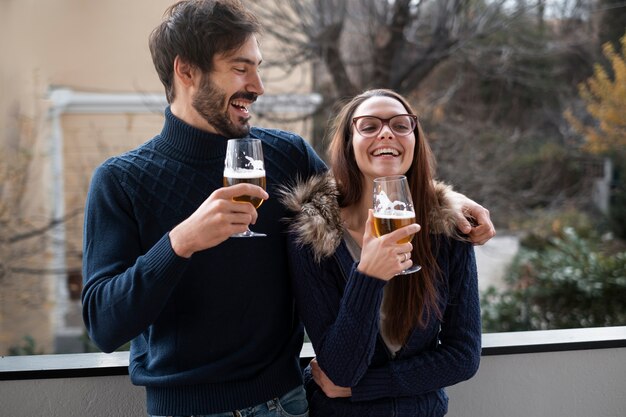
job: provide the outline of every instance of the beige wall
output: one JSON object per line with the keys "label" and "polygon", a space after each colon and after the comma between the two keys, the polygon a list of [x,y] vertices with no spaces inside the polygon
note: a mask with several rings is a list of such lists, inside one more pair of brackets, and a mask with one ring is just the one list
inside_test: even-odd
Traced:
{"label": "beige wall", "polygon": [[[28,218],[37,218],[43,225],[53,217],[55,184],[52,139],[54,133],[53,118],[48,114],[52,104],[48,98],[51,89],[57,87],[95,93],[162,93],[163,89],[153,68],[147,44],[149,35],[172,0],[118,0],[96,1],[61,0],[0,0],[0,164],[0,178],[10,156],[8,145],[18,143],[28,151],[30,163],[22,168],[28,171],[28,192],[16,210]],[[108,157],[134,147],[160,132],[162,121],[161,114],[61,114],[59,118],[62,135],[64,214],[79,213],[66,221],[64,229],[67,240],[64,257],[68,269],[79,269],[80,263],[82,208],[90,175],[96,165]],[[68,310],[58,311],[59,297],[65,297],[66,276],[40,273],[27,278],[7,275],[0,285],[0,354],[5,354],[9,347],[21,343],[22,337],[29,335],[35,338],[38,350],[53,353],[55,332],[68,321],[79,322],[76,303]],[[310,92],[310,72],[306,67],[287,76],[266,67],[263,73],[267,94]],[[52,238],[47,233],[39,242],[45,244],[43,249],[32,250],[36,258],[27,261],[29,265],[45,269],[55,265],[51,245]],[[254,116],[253,124],[289,129],[306,137],[311,122],[280,123]],[[271,59],[272,40],[263,38],[261,42],[265,60]],[[0,255],[14,251],[0,238]],[[6,188],[0,188],[0,198],[6,197]],[[74,320],[67,319],[73,313]]]}
{"label": "beige wall", "polygon": [[18,55],[25,68],[24,77],[36,75],[40,80],[41,86],[62,85],[81,90],[113,91],[160,90],[160,84],[153,70],[147,46],[147,37],[162,15],[163,10],[172,2],[161,0],[125,1],[121,0],[97,1],[53,0],[44,1],[31,0],[27,1],[9,1],[15,10],[14,19],[19,44],[23,45]]}

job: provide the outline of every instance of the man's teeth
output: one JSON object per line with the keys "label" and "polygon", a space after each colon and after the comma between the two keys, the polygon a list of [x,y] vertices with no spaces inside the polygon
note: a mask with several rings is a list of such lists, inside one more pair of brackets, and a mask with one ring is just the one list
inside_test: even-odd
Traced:
{"label": "man's teeth", "polygon": [[394,156],[398,156],[399,154],[398,150],[391,148],[382,148],[374,151],[373,154],[374,156],[378,156],[386,154],[389,154]]}
{"label": "man's teeth", "polygon": [[233,105],[237,107],[241,108],[246,111],[248,110],[248,109],[245,103],[240,102],[236,101],[233,101],[232,104]]}

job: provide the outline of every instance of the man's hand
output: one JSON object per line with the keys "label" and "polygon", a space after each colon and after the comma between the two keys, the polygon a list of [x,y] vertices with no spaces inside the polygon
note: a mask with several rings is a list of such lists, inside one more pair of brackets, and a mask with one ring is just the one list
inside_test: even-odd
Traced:
{"label": "man's hand", "polygon": [[250,224],[254,224],[257,219],[257,212],[253,205],[246,202],[236,202],[232,198],[243,195],[247,195],[261,198],[265,200],[270,196],[260,187],[246,183],[242,183],[233,186],[220,188],[214,191],[200,206],[193,214],[170,231],[169,236],[173,250],[178,256],[189,258],[194,253],[217,245],[229,238],[232,234],[245,231]]}
{"label": "man's hand", "polygon": [[495,236],[496,232],[493,224],[490,219],[489,211],[474,201],[459,193],[453,192],[456,202],[455,206],[460,208],[456,213],[457,219],[457,224],[460,231],[468,236],[472,243],[476,245],[482,245]]}
{"label": "man's hand", "polygon": [[320,368],[318,363],[315,358],[310,362],[313,378],[316,384],[320,387],[327,397],[332,398],[351,397],[351,388],[347,387],[341,387],[334,384],[326,375]]}

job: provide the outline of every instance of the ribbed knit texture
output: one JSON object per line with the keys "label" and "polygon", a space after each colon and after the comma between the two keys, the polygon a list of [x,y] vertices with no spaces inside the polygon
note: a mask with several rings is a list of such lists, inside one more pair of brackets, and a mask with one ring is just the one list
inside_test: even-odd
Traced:
{"label": "ribbed knit texture", "polygon": [[312,417],[335,415],[360,417],[373,416],[420,417],[445,415],[447,411],[447,397],[443,388],[470,378],[478,370],[481,346],[481,327],[476,268],[473,247],[469,244],[447,239],[442,236],[434,237],[433,247],[438,248],[437,260],[443,274],[445,284],[441,294],[441,303],[444,313],[443,322],[432,319],[425,329],[414,329],[407,342],[393,359],[379,333],[379,313],[385,282],[357,272],[344,240],[333,256],[322,259],[321,263],[315,262],[310,246],[298,244],[296,235],[291,235],[289,246],[295,294],[301,316],[316,353],[318,364],[336,385],[352,387],[352,397],[335,399],[327,398],[312,379],[308,368],[304,374]]}
{"label": "ribbed knit texture", "polygon": [[232,238],[215,247],[196,253],[189,260],[176,256],[171,247],[168,232],[194,212],[213,191],[222,186],[226,138],[193,128],[175,117],[167,108],[162,133],[134,150],[104,162],[93,174],[85,211],[83,317],[90,336],[101,349],[110,353],[132,338],[130,372],[133,383],[147,387],[147,413],[155,415],[208,414],[249,407],[282,395],[301,383],[299,356],[303,332],[295,313],[287,266],[285,231],[287,213],[275,197],[276,188],[299,177],[305,178],[326,168],[301,137],[282,131],[253,128],[250,135],[263,141],[269,199],[259,208],[259,219],[253,228],[269,235],[263,238]]}

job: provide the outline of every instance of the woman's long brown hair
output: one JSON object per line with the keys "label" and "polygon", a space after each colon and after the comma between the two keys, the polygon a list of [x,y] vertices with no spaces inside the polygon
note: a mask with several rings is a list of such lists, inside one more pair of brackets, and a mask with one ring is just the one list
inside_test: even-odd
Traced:
{"label": "woman's long brown hair", "polygon": [[[415,274],[396,277],[389,281],[386,288],[388,298],[384,305],[386,333],[393,342],[403,344],[415,326],[424,327],[432,315],[441,318],[442,313],[438,303],[438,269],[430,238],[429,213],[436,203],[433,181],[435,169],[435,159],[418,120],[415,130],[415,139],[414,160],[406,174],[414,203],[417,223],[421,224],[421,231],[414,236],[413,243],[412,260],[423,268]],[[346,207],[357,203],[364,192],[371,193],[371,189],[363,190],[362,175],[356,161],[353,148],[353,133],[352,120],[355,110],[366,100],[373,97],[390,97],[400,102],[409,114],[416,114],[406,99],[394,91],[383,89],[365,90],[344,105],[335,118],[331,126],[328,159],[339,188],[339,203],[341,207]]]}

